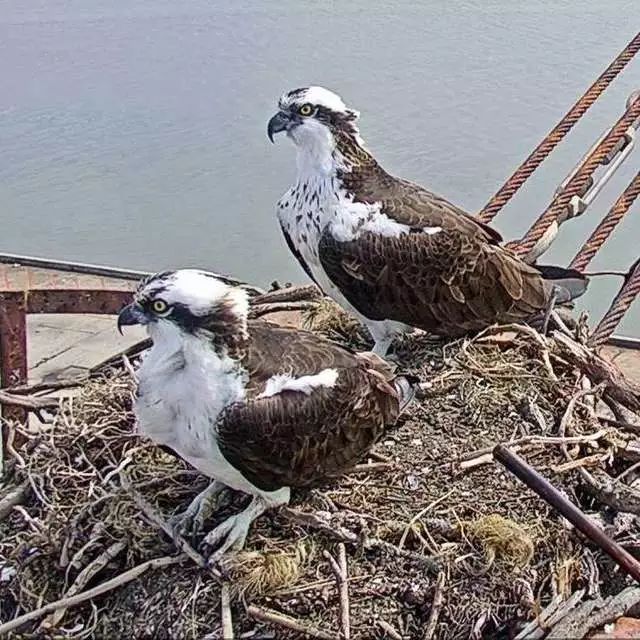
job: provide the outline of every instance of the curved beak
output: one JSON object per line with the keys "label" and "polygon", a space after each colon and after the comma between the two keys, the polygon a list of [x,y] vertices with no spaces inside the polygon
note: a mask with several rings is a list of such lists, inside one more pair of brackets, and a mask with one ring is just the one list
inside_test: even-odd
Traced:
{"label": "curved beak", "polygon": [[141,324],[143,325],[148,323],[148,320],[141,306],[134,302],[124,307],[118,315],[117,324],[117,328],[121,335],[123,334],[122,329],[123,326],[129,326]]}
{"label": "curved beak", "polygon": [[269,121],[267,131],[268,136],[271,142],[274,142],[273,136],[280,132],[288,130],[288,129],[292,122],[292,118],[290,114],[279,110]]}

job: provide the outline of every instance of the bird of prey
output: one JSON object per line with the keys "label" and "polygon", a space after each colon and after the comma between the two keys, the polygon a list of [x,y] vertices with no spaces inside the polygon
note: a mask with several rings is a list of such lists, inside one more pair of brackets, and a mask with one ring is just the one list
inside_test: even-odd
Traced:
{"label": "bird of prey", "polygon": [[160,273],[141,281],[132,302],[119,313],[118,326],[144,324],[153,343],[135,374],[138,383],[134,408],[138,431],[171,450],[215,482],[195,498],[182,517],[186,521],[200,518],[203,505],[226,486],[252,495],[247,509],[225,521],[208,534],[203,542],[210,548],[222,543],[212,557],[243,547],[251,522],[266,510],[289,502],[290,488],[312,486],[353,466],[397,419],[415,395],[417,379],[395,373],[385,361],[370,353],[356,353],[311,333],[248,318],[248,295],[243,289],[227,285],[206,271],[187,269]]}
{"label": "bird of prey", "polygon": [[585,292],[587,279],[577,271],[553,267],[527,265],[502,245],[500,234],[443,198],[418,185],[387,173],[365,146],[358,128],[359,113],[347,107],[339,96],[320,86],[291,90],[279,99],[279,110],[268,123],[268,135],[272,142],[276,133],[284,131],[297,147],[297,180],[278,202],[277,213],[287,244],[310,278],[328,295],[367,326],[375,342],[374,352],[384,356],[395,335],[411,327],[446,336],[458,336],[485,328],[491,324],[525,321],[539,314],[553,302],[565,303]]}

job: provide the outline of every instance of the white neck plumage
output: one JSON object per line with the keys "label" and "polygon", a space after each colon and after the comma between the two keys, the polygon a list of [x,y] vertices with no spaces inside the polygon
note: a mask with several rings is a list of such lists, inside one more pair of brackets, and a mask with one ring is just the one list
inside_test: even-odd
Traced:
{"label": "white neck plumage", "polygon": [[[317,124],[318,125],[300,127],[292,132],[291,136],[297,148],[297,170],[299,179],[312,176],[329,178],[335,176],[338,171],[349,171],[353,165],[340,149],[332,132],[325,125]],[[364,142],[355,128],[352,138],[354,144],[364,150]]]}

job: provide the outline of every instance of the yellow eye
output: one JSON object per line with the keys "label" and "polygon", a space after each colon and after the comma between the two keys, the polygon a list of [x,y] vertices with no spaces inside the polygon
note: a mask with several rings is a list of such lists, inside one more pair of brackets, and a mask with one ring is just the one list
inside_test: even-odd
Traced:
{"label": "yellow eye", "polygon": [[313,107],[310,103],[306,103],[299,108],[299,114],[303,116],[310,116],[313,112]]}
{"label": "yellow eye", "polygon": [[152,310],[157,314],[163,314],[167,312],[169,308],[167,304],[163,299],[157,299],[152,302]]}

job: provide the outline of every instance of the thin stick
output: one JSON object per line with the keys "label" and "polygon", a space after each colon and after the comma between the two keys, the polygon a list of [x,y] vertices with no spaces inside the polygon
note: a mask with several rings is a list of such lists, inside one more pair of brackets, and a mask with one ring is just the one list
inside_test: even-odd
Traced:
{"label": "thin stick", "polygon": [[338,543],[338,561],[336,561],[326,549],[323,553],[324,557],[328,560],[335,577],[340,597],[341,627],[342,635],[344,640],[350,640],[350,608],[348,588],[348,578],[346,554],[346,549],[344,543]]}
{"label": "thin stick", "polygon": [[500,445],[494,449],[494,457],[525,484],[534,491],[614,560],[625,572],[640,583],[640,563],[617,543],[608,536],[590,519],[535,470],[524,461],[504,446]]}
{"label": "thin stick", "polygon": [[247,608],[247,614],[254,619],[298,632],[320,640],[336,640],[335,634],[330,634],[316,627],[305,624],[290,616],[282,614],[274,610],[252,605]]}
{"label": "thin stick", "polygon": [[10,514],[14,506],[21,504],[26,498],[30,490],[30,487],[27,481],[26,481],[5,495],[0,501],[0,521],[1,521]]}
{"label": "thin stick", "polygon": [[130,493],[138,506],[150,522],[160,528],[165,534],[171,538],[179,549],[181,551],[198,566],[202,568],[207,568],[207,563],[204,557],[200,554],[181,536],[177,535],[152,505],[145,500],[136,490],[132,488],[125,476],[121,474],[121,480],[122,484]]}
{"label": "thin stick", "polygon": [[383,620],[377,620],[378,625],[385,633],[387,635],[393,639],[391,640],[403,640],[402,636],[393,628],[390,624]]}
{"label": "thin stick", "polygon": [[221,589],[221,614],[223,634],[223,640],[234,640],[234,635],[232,617],[230,605],[230,599],[229,582],[223,582]]}
{"label": "thin stick", "polygon": [[423,635],[423,640],[431,640],[434,636],[438,622],[444,599],[444,586],[446,579],[445,573],[441,571],[438,575],[430,613]]}
{"label": "thin stick", "polygon": [[183,553],[177,556],[166,556],[149,560],[134,567],[95,587],[71,597],[66,597],[50,603],[42,607],[20,616],[0,625],[0,637],[22,626],[26,623],[40,618],[61,608],[67,609],[108,592],[137,578],[150,569],[155,569],[173,565],[183,562],[186,557]]}
{"label": "thin stick", "polygon": [[60,402],[60,398],[54,397],[40,397],[28,395],[22,395],[12,394],[0,389],[0,404],[18,406],[28,410],[36,412],[45,409],[54,409],[58,408]]}
{"label": "thin stick", "polygon": [[[119,541],[110,546],[91,562],[79,573],[71,586],[65,593],[65,597],[69,597],[73,596],[82,590],[87,583],[101,570],[123,551],[127,547],[126,543]],[[48,628],[56,627],[64,617],[67,609],[62,607],[54,612],[50,617],[42,622],[42,626]]]}

